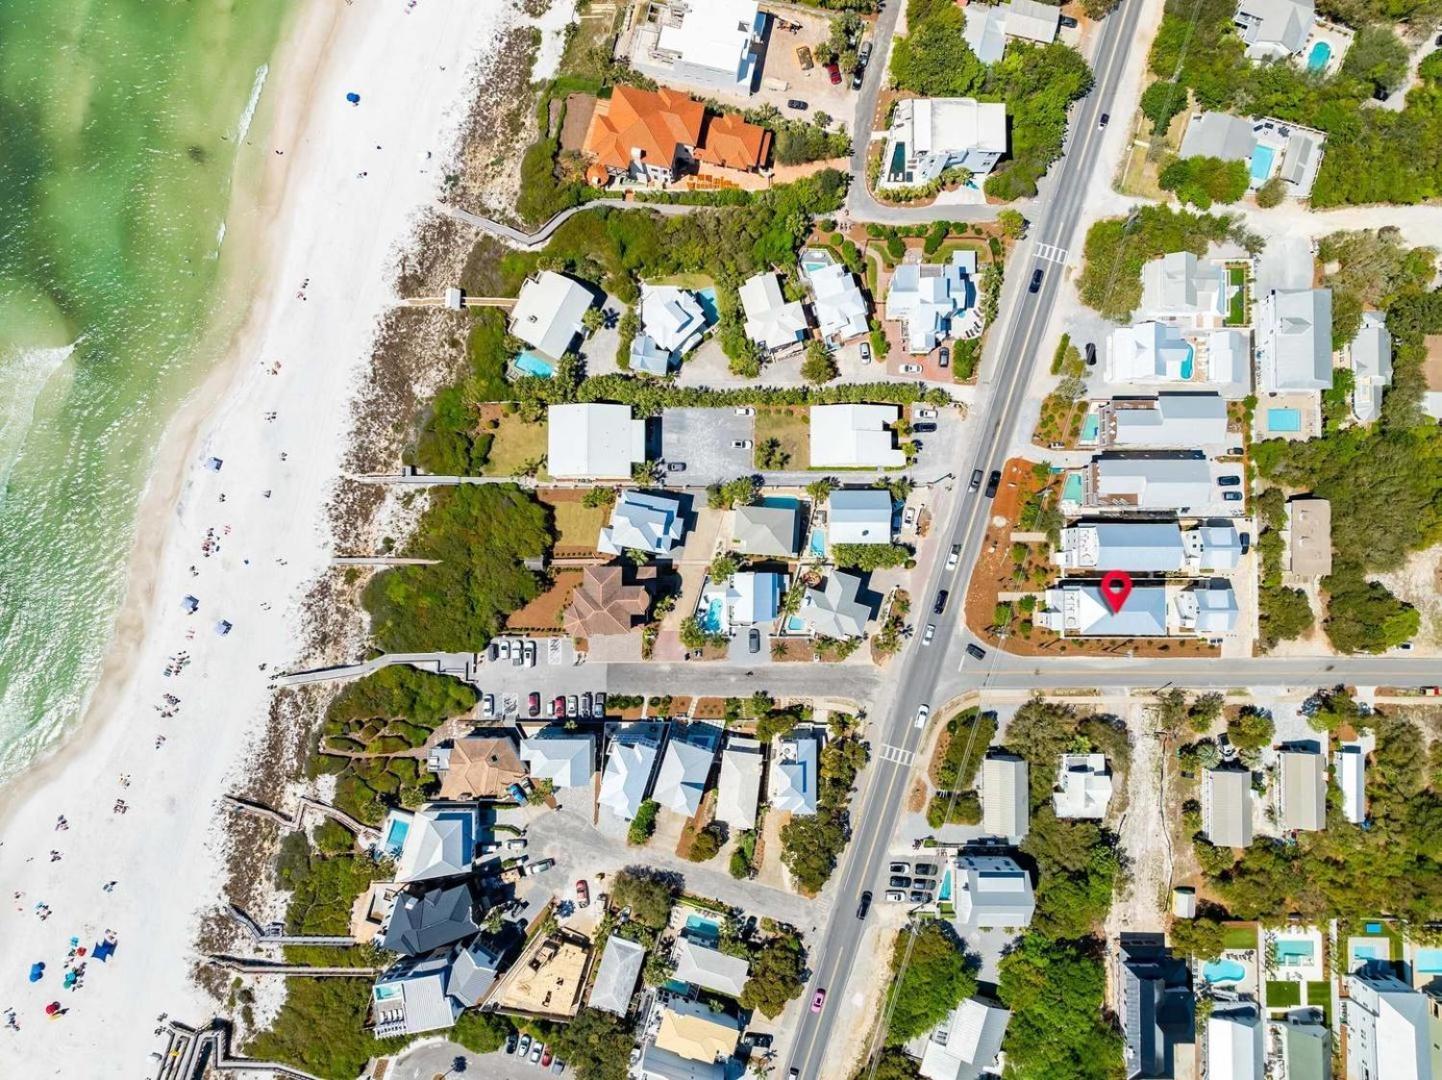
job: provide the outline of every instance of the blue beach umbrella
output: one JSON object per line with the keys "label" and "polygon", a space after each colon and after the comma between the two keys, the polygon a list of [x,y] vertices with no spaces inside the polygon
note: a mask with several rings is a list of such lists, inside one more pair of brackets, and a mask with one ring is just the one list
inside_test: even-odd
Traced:
{"label": "blue beach umbrella", "polygon": [[38,982],[42,978],[45,967],[44,962],[34,962],[30,968],[29,979],[30,982]]}
{"label": "blue beach umbrella", "polygon": [[360,95],[354,92],[348,92],[345,96],[346,100],[353,105],[358,105],[360,101]]}

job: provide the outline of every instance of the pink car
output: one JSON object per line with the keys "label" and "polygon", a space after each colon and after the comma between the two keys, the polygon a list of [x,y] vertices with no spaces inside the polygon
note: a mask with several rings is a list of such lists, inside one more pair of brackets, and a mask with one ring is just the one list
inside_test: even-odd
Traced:
{"label": "pink car", "polygon": [[827,992],[823,989],[818,989],[812,1000],[811,1009],[812,1013],[819,1013],[822,1009]]}

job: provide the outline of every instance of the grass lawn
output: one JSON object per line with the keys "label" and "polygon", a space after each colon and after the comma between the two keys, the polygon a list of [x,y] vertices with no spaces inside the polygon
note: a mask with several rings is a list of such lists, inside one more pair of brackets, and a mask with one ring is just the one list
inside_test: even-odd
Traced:
{"label": "grass lawn", "polygon": [[714,286],[714,279],[704,273],[680,273],[658,278],[648,282],[648,284],[672,286],[685,289],[698,290]]}
{"label": "grass lawn", "polygon": [[1245,289],[1247,278],[1246,267],[1234,266],[1227,267],[1227,280],[1229,285],[1237,288],[1237,292],[1230,298],[1228,311],[1225,321],[1225,325],[1234,326],[1243,324],[1246,316]]}
{"label": "grass lawn", "polygon": [[978,266],[984,265],[989,259],[989,249],[985,241],[965,239],[947,239],[935,253],[923,256],[923,262],[937,264],[948,262],[953,252],[960,250],[975,250],[978,254]]}
{"label": "grass lawn", "polygon": [[515,414],[498,417],[499,428],[485,432],[494,438],[481,474],[489,476],[516,476],[529,464],[545,456],[548,450],[547,424],[543,423],[528,423]]}
{"label": "grass lawn", "polygon": [[553,510],[556,535],[555,551],[559,554],[573,554],[594,551],[600,531],[608,519],[609,511],[607,507],[587,507],[580,499],[554,501],[543,496],[543,500],[550,504]]}
{"label": "grass lawn", "polygon": [[1246,926],[1227,926],[1223,932],[1223,946],[1228,949],[1256,949],[1258,938],[1255,926],[1250,925]]}
{"label": "grass lawn", "polygon": [[1301,1004],[1301,983],[1275,980],[1267,980],[1266,985],[1266,1000],[1268,1009],[1293,1007]]}
{"label": "grass lawn", "polygon": [[1330,994],[1331,984],[1326,981],[1310,981],[1306,983],[1307,1005],[1322,1009],[1326,1017],[1324,1025],[1330,1026]]}
{"label": "grass lawn", "polygon": [[788,407],[764,407],[756,409],[754,442],[757,450],[769,439],[775,438],[779,441],[783,451],[789,456],[785,466],[787,470],[803,470],[809,468],[809,412],[805,406]]}

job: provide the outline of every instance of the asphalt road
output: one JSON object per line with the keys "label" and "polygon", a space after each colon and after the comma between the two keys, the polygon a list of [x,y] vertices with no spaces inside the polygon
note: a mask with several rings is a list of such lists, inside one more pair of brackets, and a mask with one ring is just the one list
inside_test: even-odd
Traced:
{"label": "asphalt road", "polygon": [[[917,616],[936,623],[935,643],[928,647],[914,639],[895,678],[896,692],[889,714],[876,713],[872,744],[875,765],[851,819],[853,830],[832,917],[813,956],[813,973],[803,1000],[809,1003],[817,989],[825,988],[830,1004],[819,1013],[804,1012],[788,1064],[805,1080],[831,1075],[823,1071],[827,1049],[842,1040],[833,1037],[833,1024],[844,999],[865,923],[854,916],[861,893],[879,882],[904,797],[911,767],[877,755],[884,744],[902,750],[901,760],[910,762],[926,734],[914,724],[919,706],[942,703],[947,689],[981,685],[1006,658],[995,650],[979,671],[957,672],[964,590],[982,547],[990,504],[978,494],[962,493],[955,499],[946,523],[934,533],[942,543],[962,545],[960,564],[948,573],[939,557],[927,589],[918,594],[918,612],[928,612],[939,587],[947,587],[953,596],[942,616]],[[1002,299],[1009,317],[994,353],[985,360],[982,390],[986,400],[974,409],[980,441],[979,454],[957,471],[968,478],[973,467],[988,471],[1001,468],[1034,362],[1046,353],[1045,333],[1060,287],[1059,266],[1037,260],[1038,251],[1072,248],[1089,177],[1099,165],[1099,114],[1109,112],[1141,8],[1136,0],[1128,0],[1104,22],[1092,63],[1097,83],[1092,93],[1074,108],[1064,158],[1057,164],[1041,218],[1033,223],[1030,244],[1013,266],[1010,294]],[[891,0],[879,21],[876,57],[885,58],[883,36],[890,37],[900,0]],[[874,107],[879,72],[870,71],[858,108]],[[1037,266],[1047,270],[1037,294],[1022,291]],[[857,173],[864,177],[864,155]]]}

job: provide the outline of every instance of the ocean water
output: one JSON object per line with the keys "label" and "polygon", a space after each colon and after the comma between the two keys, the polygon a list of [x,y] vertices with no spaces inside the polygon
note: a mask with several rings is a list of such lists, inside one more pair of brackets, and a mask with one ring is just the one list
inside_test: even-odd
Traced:
{"label": "ocean water", "polygon": [[165,424],[215,359],[196,348],[209,319],[216,318],[218,264],[235,155],[253,116],[288,5],[281,0],[0,0],[0,631],[0,781],[11,776],[76,716],[92,686],[123,588],[138,499]]}

